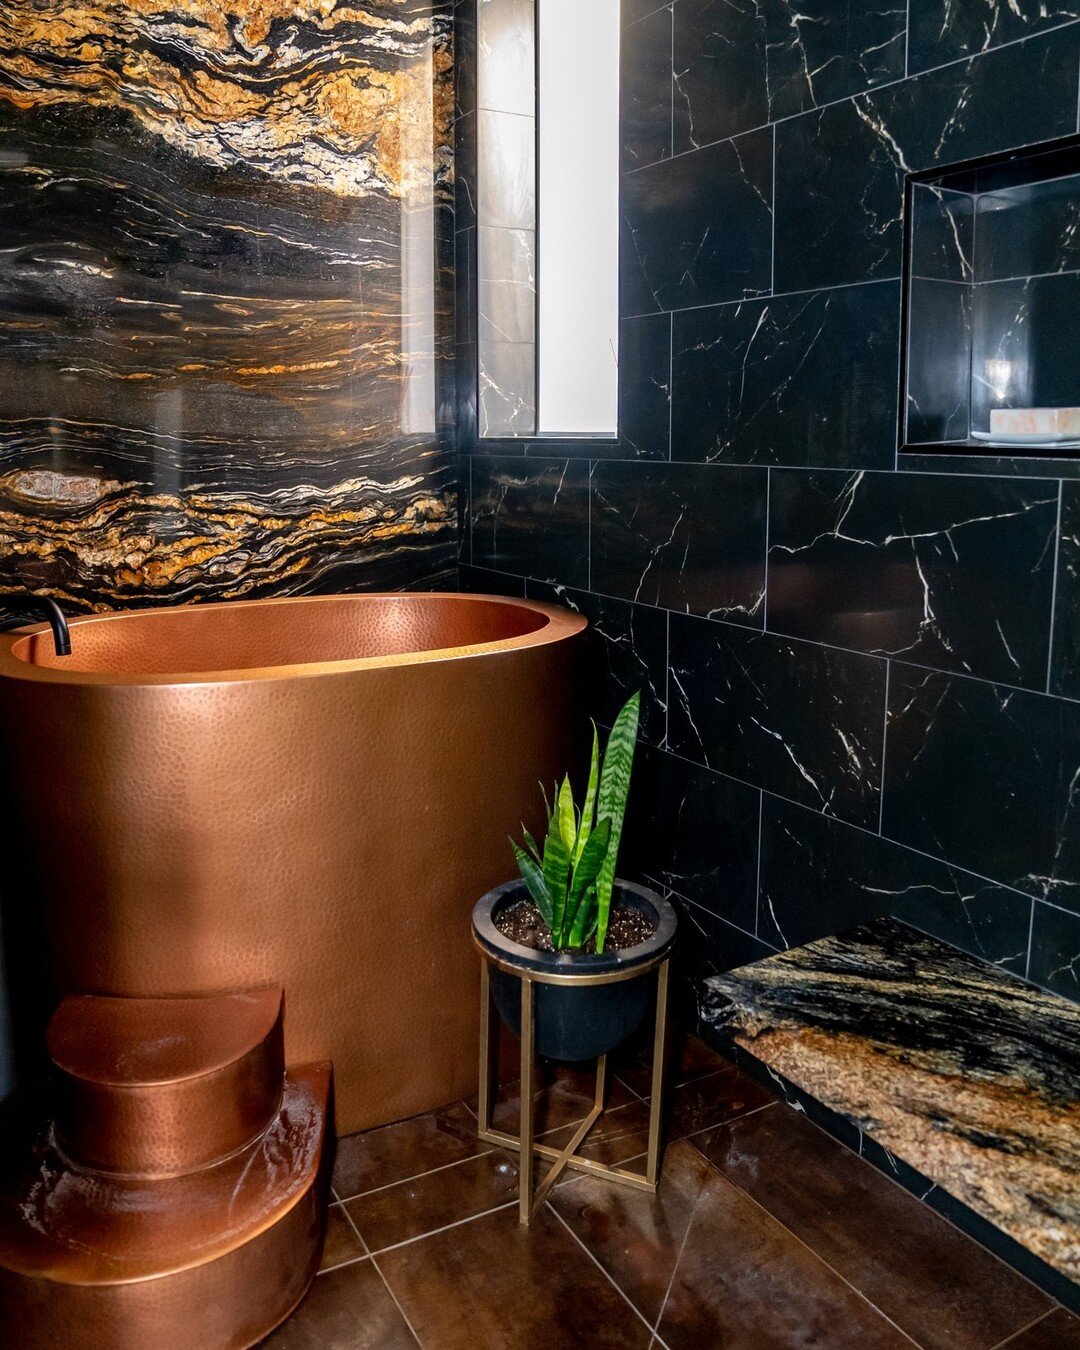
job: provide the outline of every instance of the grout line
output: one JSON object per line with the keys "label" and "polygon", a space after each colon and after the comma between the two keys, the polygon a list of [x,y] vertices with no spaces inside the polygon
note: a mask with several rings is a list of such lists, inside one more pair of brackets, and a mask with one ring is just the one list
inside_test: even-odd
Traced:
{"label": "grout line", "polygon": [[879,786],[879,808],[878,835],[882,836],[883,830],[884,807],[885,801],[885,779],[888,725],[889,721],[889,699],[891,668],[891,661],[887,659],[885,674],[884,711]]}
{"label": "grout line", "polygon": [[[757,303],[767,304],[774,300],[809,294],[817,294],[826,292],[900,283],[902,279],[899,273],[814,287],[808,287],[772,293],[759,291],[734,299],[663,309],[621,315],[620,320],[632,320],[668,314],[676,315],[741,306],[745,307]],[[495,438],[486,439],[542,440],[551,438],[538,437]]]}
{"label": "grout line", "polygon": [[[669,1280],[664,1293],[653,1329],[654,1338],[660,1339],[658,1329],[662,1321],[686,1246],[697,1212],[707,1188],[703,1185],[696,1198],[692,1209],[687,1221],[687,1225],[674,1262]],[[706,1166],[711,1168],[711,1164],[706,1159]]]}
{"label": "grout line", "polygon": [[666,749],[670,744],[671,714],[671,675],[671,613],[667,610],[666,615],[665,640],[665,708],[663,742],[662,748]]}
{"label": "grout line", "polygon": [[764,580],[762,606],[762,631],[769,632],[768,619],[768,592],[769,564],[771,529],[771,478],[772,468],[767,466],[766,471],[765,535],[764,544]]}
{"label": "grout line", "polygon": [[[1005,689],[1039,698],[1050,697],[1057,701],[1079,702],[1080,699],[1065,695],[1048,695],[1044,689],[1013,684],[1006,681],[923,664],[885,651],[866,651],[770,629],[766,631],[759,626],[711,617],[628,599],[610,592],[589,591],[595,598],[613,600],[631,606],[635,605],[668,613],[679,619],[689,619],[700,623],[714,625],[719,629],[730,629],[740,633],[764,636],[864,658],[869,661],[889,662],[949,679],[960,679],[991,687]],[[503,569],[481,566],[479,570],[489,571],[521,580],[531,579],[524,574],[508,572]],[[648,461],[624,461],[628,463],[640,463],[643,468],[650,466]],[[844,470],[816,470],[813,472],[855,472]],[[582,591],[581,587],[568,586],[568,590]],[[544,582],[545,578],[530,578]]]}
{"label": "grout line", "polygon": [[551,1204],[550,1200],[545,1200],[544,1204],[546,1209],[552,1214],[565,1229],[572,1239],[586,1254],[592,1262],[650,1332],[655,1330],[638,1308],[592,1251],[570,1227],[562,1216]]}
{"label": "grout line", "polygon": [[759,815],[757,845],[757,859],[755,893],[754,935],[760,937],[761,883],[761,863],[764,805],[764,791],[759,789]]}
{"label": "grout line", "polygon": [[1053,565],[1049,633],[1047,660],[1046,693],[1050,695],[1053,671],[1054,637],[1055,629],[1058,573],[1060,563],[1062,511],[1064,482],[1059,480],[1055,542]]}
{"label": "grout line", "polygon": [[905,74],[894,79],[877,83],[855,93],[815,105],[814,107],[780,117],[694,147],[664,160],[626,170],[621,177],[629,177],[658,166],[732,140],[803,118],[816,117],[828,109],[872,98],[884,91],[918,80],[933,73],[961,65],[969,65],[1003,51],[1029,42],[1036,43],[1077,25],[1078,19],[1071,17],[1056,26],[1001,43],[982,51],[963,55],[937,65],[919,70],[912,75]]}
{"label": "grout line", "polygon": [[669,33],[670,66],[669,73],[669,158],[673,158],[675,154],[675,134],[674,121],[675,87],[675,6],[673,2],[668,7],[670,16]]}
{"label": "grout line", "polygon": [[518,1206],[518,1199],[516,1198],[477,1213],[392,1244],[371,1252],[373,1263],[377,1256],[409,1246],[489,1216]]}
{"label": "grout line", "polygon": [[[757,1114],[781,1106],[786,1106],[791,1110],[790,1104],[778,1095],[774,1100],[764,1103],[759,1106],[704,1127],[690,1135],[681,1136],[676,1142],[685,1142],[692,1145],[695,1150],[708,1162],[712,1162],[694,1141],[707,1134],[711,1134],[731,1124],[743,1121]],[[636,1161],[632,1159],[627,1161]]]}
{"label": "grout line", "polygon": [[771,223],[770,280],[770,295],[775,294],[775,266],[777,215],[776,176],[777,154],[777,129],[775,121],[772,125],[772,161],[771,165],[772,179],[770,211]]}
{"label": "grout line", "polygon": [[1025,974],[1024,978],[1030,980],[1030,972],[1032,956],[1034,921],[1037,901],[1032,897],[1029,914],[1029,927],[1027,945],[1027,950],[1025,964]]}
{"label": "grout line", "polygon": [[460,1159],[400,1178],[388,1183],[341,1198],[341,1204],[348,1204],[355,1200],[391,1189],[397,1186],[418,1180],[423,1177],[448,1170],[492,1153],[495,1149],[485,1146],[469,1157]]}
{"label": "grout line", "polygon": [[391,1298],[398,1310],[405,1324],[419,1347],[423,1345],[405,1310],[373,1254],[370,1258],[373,1267],[378,1274]]}
{"label": "grout line", "polygon": [[1020,1336],[1035,1327],[1048,1318],[1059,1309],[1055,1308],[1049,1309],[1031,1322],[1019,1328],[1004,1340],[997,1343],[990,1350],[1000,1350],[1012,1343]]}
{"label": "grout line", "polygon": [[917,1346],[918,1342],[891,1318],[863,1292],[828,1261],[806,1241],[786,1225],[753,1195],[728,1176],[710,1160],[706,1159],[708,1167],[719,1177],[738,1192],[750,1203],[801,1246],[819,1263],[853,1292],[856,1297],[886,1322],[909,1343]]}
{"label": "grout line", "polygon": [[911,21],[911,9],[910,0],[907,0],[905,11],[906,16],[905,21],[904,62],[904,79],[910,78],[910,43]]}
{"label": "grout line", "polygon": [[673,426],[674,390],[674,311],[669,316],[669,353],[668,376],[668,453],[667,458],[669,462],[674,462]]}

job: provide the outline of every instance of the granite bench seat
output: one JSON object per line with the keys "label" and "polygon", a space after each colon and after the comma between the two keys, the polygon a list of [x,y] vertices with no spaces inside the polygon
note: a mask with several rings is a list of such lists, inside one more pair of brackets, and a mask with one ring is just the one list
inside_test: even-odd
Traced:
{"label": "granite bench seat", "polygon": [[705,981],[702,1000],[702,1028],[740,1063],[779,1084],[787,1097],[1075,1310],[1080,1298],[1080,1007],[893,920],[881,919],[839,936],[813,942]]}

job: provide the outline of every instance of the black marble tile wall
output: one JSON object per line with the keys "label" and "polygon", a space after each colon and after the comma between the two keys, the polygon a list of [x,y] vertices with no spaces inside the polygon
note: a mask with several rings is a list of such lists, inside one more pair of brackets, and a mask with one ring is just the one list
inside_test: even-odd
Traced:
{"label": "black marble tile wall", "polygon": [[688,310],[673,315],[672,346],[673,401],[671,439],[672,459],[754,464],[815,464],[848,467],[892,467],[895,444],[899,291],[896,281],[889,281]]}
{"label": "black marble tile wall", "polygon": [[[925,0],[852,5],[843,0],[623,1],[620,434],[617,440],[482,442],[469,421],[474,339],[458,325],[463,482],[470,484],[462,584],[569,604],[591,619],[588,709],[606,724],[634,686],[644,689],[642,745],[625,866],[663,886],[681,907],[684,957],[696,978],[888,913],[1071,998],[1080,996],[1080,488],[1062,462],[1013,458],[897,457],[904,176],[1077,133],[1080,4]],[[1043,199],[1003,179],[1009,209],[975,217],[970,193],[921,189],[914,196],[921,301],[938,333],[972,322],[976,290],[999,287],[1013,327],[1026,325],[1032,303],[1057,317],[1038,359],[1046,383],[1069,378],[1080,209],[1075,181],[1063,176]],[[926,360],[916,385],[924,436],[945,439],[967,416],[968,373],[944,355]],[[468,164],[470,121],[460,120],[459,164]],[[459,207],[459,251],[472,247],[468,220]]]}

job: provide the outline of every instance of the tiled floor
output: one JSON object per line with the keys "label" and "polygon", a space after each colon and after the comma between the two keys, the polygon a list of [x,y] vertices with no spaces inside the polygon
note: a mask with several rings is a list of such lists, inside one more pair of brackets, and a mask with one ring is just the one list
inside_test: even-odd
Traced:
{"label": "tiled floor", "polygon": [[[433,1350],[569,1347],[722,1347],[726,1350],[884,1350],[915,1345],[932,1350],[1080,1350],[1080,1322],[908,1194],[695,1040],[679,1047],[662,1181],[656,1198],[580,1174],[569,1174],[526,1231],[517,1225],[516,1157],[478,1142],[473,1102],[341,1140],[323,1269],[298,1312],[264,1344],[267,1350],[356,1350],[423,1346]],[[607,1162],[626,1162],[643,1154],[647,1127],[648,1065],[635,1061],[618,1070],[590,1151]],[[558,1142],[591,1105],[590,1074],[550,1069],[537,1102],[537,1128]],[[499,1126],[516,1129],[518,1102],[512,1091],[496,1110]]]}

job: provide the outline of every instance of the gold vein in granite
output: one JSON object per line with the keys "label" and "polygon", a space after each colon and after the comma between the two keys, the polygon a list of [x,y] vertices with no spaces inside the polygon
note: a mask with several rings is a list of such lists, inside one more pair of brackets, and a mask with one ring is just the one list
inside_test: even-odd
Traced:
{"label": "gold vein in granite", "polygon": [[[388,483],[351,479],[326,490],[304,485],[264,500],[233,495],[147,493],[119,482],[19,470],[0,478],[0,494],[9,501],[61,507],[69,513],[25,515],[0,507],[0,551],[16,569],[55,569],[55,574],[95,578],[98,610],[163,593],[176,599],[192,588],[229,600],[254,594],[294,592],[297,581],[310,585],[337,562],[362,556],[366,565],[420,539],[451,538],[456,524],[456,503],[452,492],[433,493],[422,475],[409,475]],[[61,583],[47,588],[58,600],[76,603],[84,597],[66,592]],[[295,496],[303,508],[288,512],[289,496]]]}
{"label": "gold vein in granite", "polygon": [[[288,181],[355,198],[374,192],[394,197],[430,190],[433,162],[450,145],[451,93],[432,83],[433,69],[448,86],[449,52],[444,39],[431,50],[432,20],[407,0],[382,0],[379,12],[316,0],[188,0],[174,7],[157,0],[89,0],[68,4],[37,0],[10,0],[0,7],[0,99],[24,110],[62,105],[121,109],[177,150],[220,167],[246,165]],[[426,155],[416,158],[417,132],[426,137]]]}

